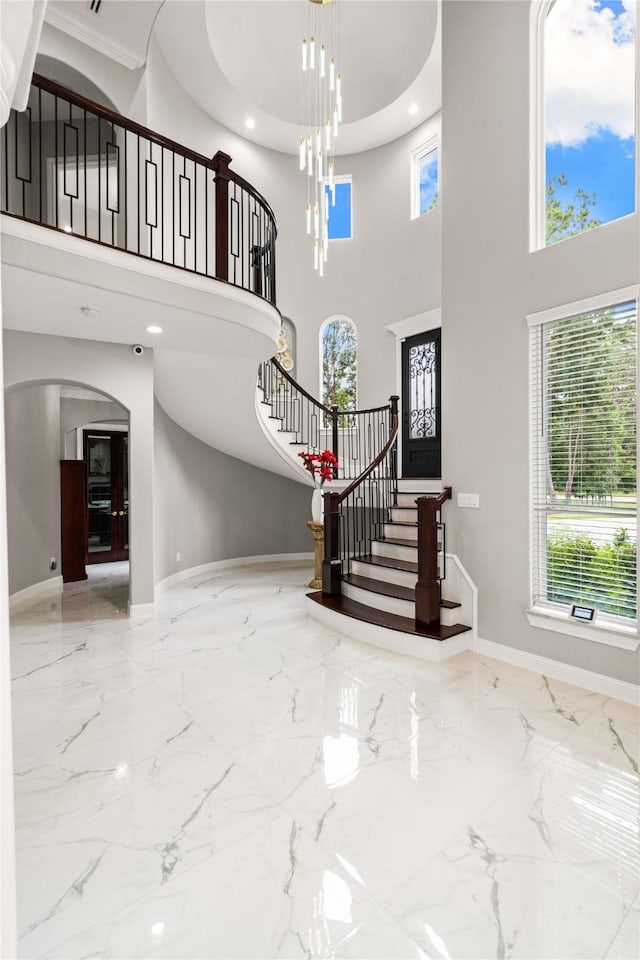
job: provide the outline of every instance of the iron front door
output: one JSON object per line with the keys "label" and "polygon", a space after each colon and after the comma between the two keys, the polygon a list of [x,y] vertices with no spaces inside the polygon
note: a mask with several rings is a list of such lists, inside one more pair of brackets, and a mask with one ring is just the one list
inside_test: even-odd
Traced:
{"label": "iron front door", "polygon": [[440,351],[441,345],[440,328],[405,339],[402,346],[402,477],[441,477],[441,392]]}

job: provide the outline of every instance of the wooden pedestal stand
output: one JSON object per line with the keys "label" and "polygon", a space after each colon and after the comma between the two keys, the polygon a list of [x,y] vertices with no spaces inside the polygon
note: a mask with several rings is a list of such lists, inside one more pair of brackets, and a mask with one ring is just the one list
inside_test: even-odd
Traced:
{"label": "wooden pedestal stand", "polygon": [[314,539],[315,555],[314,559],[315,563],[314,578],[309,583],[309,587],[313,589],[318,590],[322,588],[322,565],[324,557],[324,522],[308,521],[307,524],[311,531]]}

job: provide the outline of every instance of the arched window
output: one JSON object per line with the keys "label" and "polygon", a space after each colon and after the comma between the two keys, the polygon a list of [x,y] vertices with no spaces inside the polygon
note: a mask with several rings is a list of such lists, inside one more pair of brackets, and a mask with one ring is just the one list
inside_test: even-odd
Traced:
{"label": "arched window", "polygon": [[533,117],[535,128],[534,186],[535,196],[533,249],[548,245],[636,211],[636,62],[637,4],[632,0],[546,0],[532,4],[532,25],[536,54],[532,59],[535,64]]}
{"label": "arched window", "polygon": [[321,371],[321,386],[322,402],[328,406],[336,405],[342,409],[355,409],[357,405],[357,332],[353,320],[343,316],[337,316],[327,320],[321,327],[320,336]]}

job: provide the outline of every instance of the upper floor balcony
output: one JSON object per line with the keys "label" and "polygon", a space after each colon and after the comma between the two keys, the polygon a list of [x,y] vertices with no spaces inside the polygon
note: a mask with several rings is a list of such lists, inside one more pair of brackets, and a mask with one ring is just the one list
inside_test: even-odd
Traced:
{"label": "upper floor balcony", "polygon": [[275,307],[276,301],[275,249],[277,230],[275,217],[268,203],[254,187],[230,168],[231,157],[221,151],[210,159],[35,74],[27,108],[23,113],[12,112],[1,138],[2,166],[0,209],[5,214],[151,261],[169,265],[200,276],[214,279],[255,295]]}

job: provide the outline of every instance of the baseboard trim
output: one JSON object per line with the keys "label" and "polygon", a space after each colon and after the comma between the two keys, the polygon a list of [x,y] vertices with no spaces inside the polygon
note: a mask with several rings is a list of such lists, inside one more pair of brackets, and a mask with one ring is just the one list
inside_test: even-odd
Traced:
{"label": "baseboard trim", "polygon": [[155,602],[150,603],[132,604],[129,605],[128,612],[129,617],[133,619],[153,616],[155,611]]}
{"label": "baseboard trim", "polygon": [[234,558],[206,563],[181,570],[159,581],[155,586],[155,593],[157,594],[184,580],[200,574],[220,570],[249,566],[257,566],[276,563],[281,564],[293,564],[303,561],[314,562],[314,552],[295,553],[264,555]]}
{"label": "baseboard trim", "polygon": [[9,596],[9,602],[10,610],[13,610],[19,606],[32,603],[50,596],[55,596],[61,593],[63,589],[63,580],[62,576],[57,576],[31,585],[14,593]]}
{"label": "baseboard trim", "polygon": [[611,677],[502,644],[476,637],[473,641],[473,651],[533,672],[546,675],[560,681],[568,683],[627,702],[637,705],[640,701],[640,687],[636,684]]}

